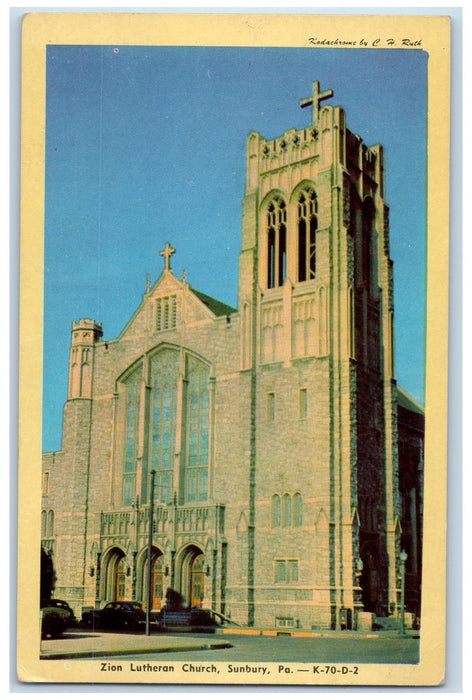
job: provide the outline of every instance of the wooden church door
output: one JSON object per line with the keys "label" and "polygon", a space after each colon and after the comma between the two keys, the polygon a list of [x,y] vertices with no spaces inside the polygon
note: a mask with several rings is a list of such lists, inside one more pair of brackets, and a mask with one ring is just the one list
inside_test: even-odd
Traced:
{"label": "wooden church door", "polygon": [[190,590],[190,601],[191,607],[201,607],[204,596],[204,578],[205,574],[204,567],[204,555],[202,554],[196,556],[191,565]]}
{"label": "wooden church door", "polygon": [[161,607],[164,594],[163,587],[164,589],[164,576],[163,565],[164,559],[163,555],[159,555],[154,558],[152,568],[152,584],[151,588],[152,592],[152,609],[159,610]]}
{"label": "wooden church door", "polygon": [[115,596],[116,600],[124,600],[126,597],[126,573],[125,558],[123,557],[119,562],[117,566],[116,573],[116,587],[115,585],[116,594]]}

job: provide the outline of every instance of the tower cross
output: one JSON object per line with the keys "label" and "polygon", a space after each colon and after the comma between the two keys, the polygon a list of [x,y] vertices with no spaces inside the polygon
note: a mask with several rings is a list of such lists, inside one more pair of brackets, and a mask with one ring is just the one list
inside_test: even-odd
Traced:
{"label": "tower cross", "polygon": [[313,94],[311,97],[305,98],[300,101],[300,107],[303,108],[308,106],[313,105],[313,123],[314,125],[318,122],[320,110],[320,103],[325,100],[331,98],[334,94],[333,90],[328,90],[324,92],[320,92],[320,84],[318,80],[313,83]]}
{"label": "tower cross", "polygon": [[176,249],[172,247],[169,243],[170,242],[166,242],[166,244],[164,248],[165,249],[160,252],[160,255],[164,257],[165,261],[165,265],[164,269],[166,270],[170,270],[171,269],[170,264],[170,259],[172,255],[176,252]]}

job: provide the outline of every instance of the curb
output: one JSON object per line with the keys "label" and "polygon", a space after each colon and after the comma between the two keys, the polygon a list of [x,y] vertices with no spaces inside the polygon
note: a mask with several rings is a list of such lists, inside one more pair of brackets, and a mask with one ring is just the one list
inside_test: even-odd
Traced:
{"label": "curb", "polygon": [[195,644],[177,647],[171,645],[163,647],[150,648],[149,646],[141,648],[138,647],[130,649],[130,648],[125,649],[121,648],[113,650],[84,651],[68,652],[55,652],[40,654],[40,660],[55,660],[79,658],[88,658],[92,659],[96,658],[136,654],[155,653],[183,652],[231,648],[232,644],[222,641],[223,642],[210,643],[195,645]]}
{"label": "curb", "polygon": [[[320,638],[365,639],[396,638],[401,636],[399,630],[382,630],[364,631],[352,630],[346,631],[324,630],[282,630],[247,628],[218,628],[214,633],[219,634],[241,636],[245,635],[250,636],[292,637],[303,638]],[[420,637],[419,631],[409,630],[402,637],[409,639],[416,639]]]}

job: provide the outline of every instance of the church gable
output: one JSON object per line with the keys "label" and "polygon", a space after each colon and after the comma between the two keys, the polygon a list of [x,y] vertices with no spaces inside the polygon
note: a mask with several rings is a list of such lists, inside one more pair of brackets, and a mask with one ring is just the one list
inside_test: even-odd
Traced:
{"label": "church gable", "polygon": [[166,259],[164,271],[151,289],[149,283],[142,302],[120,335],[120,339],[146,334],[150,335],[179,328],[183,322],[187,325],[229,315],[235,312],[233,308],[201,292],[192,289],[186,281],[185,272],[182,281],[175,276],[170,267],[170,255],[176,251],[167,244],[165,249],[161,253]]}

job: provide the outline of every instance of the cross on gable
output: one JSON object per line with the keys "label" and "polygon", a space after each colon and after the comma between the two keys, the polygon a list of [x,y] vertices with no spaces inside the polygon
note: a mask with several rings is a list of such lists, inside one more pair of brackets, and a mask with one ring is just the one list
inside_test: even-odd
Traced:
{"label": "cross on gable", "polygon": [[320,110],[320,103],[325,100],[331,98],[334,94],[333,90],[328,90],[324,92],[320,92],[320,84],[318,80],[313,83],[313,94],[311,97],[305,98],[300,101],[300,107],[303,108],[308,106],[313,105],[313,124],[316,124],[318,122]]}
{"label": "cross on gable", "polygon": [[169,243],[170,242],[166,242],[165,248],[160,253],[160,255],[164,257],[165,261],[165,265],[164,269],[166,270],[170,270],[170,259],[172,255],[176,252],[176,249],[172,247]]}

